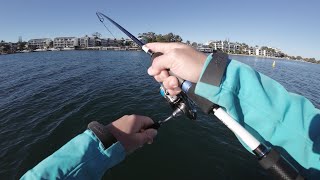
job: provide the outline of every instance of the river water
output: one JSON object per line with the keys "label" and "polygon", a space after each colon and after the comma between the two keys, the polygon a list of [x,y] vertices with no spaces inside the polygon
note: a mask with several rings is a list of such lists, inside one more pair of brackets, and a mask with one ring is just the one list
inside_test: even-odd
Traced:
{"label": "river water", "polygon": [[[94,120],[106,124],[126,114],[139,114],[149,116],[158,121],[168,116],[171,111],[165,101],[158,93],[158,84],[146,74],[146,68],[150,63],[149,56],[142,52],[114,51],[61,51],[59,52],[46,52],[19,54],[0,56],[0,179],[17,179],[72,138],[85,130],[88,123]],[[166,124],[160,131],[153,145],[147,145],[126,158],[126,160],[106,173],[103,179],[266,179],[271,178],[259,166],[254,157],[242,147],[236,138],[223,124],[211,117],[199,113],[197,122],[183,118],[179,118]],[[320,65],[301,62],[275,59],[276,67],[272,68],[273,59],[239,56],[231,56],[278,81],[290,91],[307,97],[316,107],[320,108]]]}

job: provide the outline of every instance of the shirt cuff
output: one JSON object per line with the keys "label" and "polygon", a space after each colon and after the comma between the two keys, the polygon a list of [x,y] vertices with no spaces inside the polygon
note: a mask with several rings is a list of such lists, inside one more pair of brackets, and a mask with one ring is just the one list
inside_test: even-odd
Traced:
{"label": "shirt cuff", "polygon": [[108,158],[108,169],[119,163],[125,158],[126,154],[126,152],[124,148],[120,142],[118,141],[110,146],[109,148],[105,149],[104,145],[103,144],[95,134],[89,129],[84,132],[84,133],[91,137],[96,143],[97,141],[97,145],[102,157],[102,159],[107,158]]}

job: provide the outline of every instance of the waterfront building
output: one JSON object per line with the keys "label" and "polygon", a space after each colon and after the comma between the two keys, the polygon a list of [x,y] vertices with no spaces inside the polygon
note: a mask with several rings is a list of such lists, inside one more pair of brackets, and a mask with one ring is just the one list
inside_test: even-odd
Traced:
{"label": "waterfront building", "polygon": [[58,38],[54,38],[53,45],[54,48],[57,49],[69,48],[73,48],[80,45],[79,44],[78,38],[74,37],[56,37]]}
{"label": "waterfront building", "polygon": [[203,44],[199,43],[201,44],[197,44],[197,50],[203,52],[207,53],[211,53],[213,50],[214,49],[208,46],[210,45]]}
{"label": "waterfront building", "polygon": [[79,44],[81,48],[94,47],[96,46],[96,38],[94,37],[90,37],[86,35],[86,36],[79,39]]}
{"label": "waterfront building", "polygon": [[218,50],[226,52],[231,52],[236,53],[234,52],[240,51],[240,49],[241,45],[239,43],[226,41],[209,41],[205,44],[207,44],[211,46],[213,50]]}
{"label": "waterfront building", "polygon": [[248,51],[248,55],[256,55],[256,48],[254,47],[249,47]]}
{"label": "waterfront building", "polygon": [[27,44],[29,48],[41,49],[45,49],[49,48],[51,43],[52,43],[52,40],[49,38],[42,38],[40,39],[30,39]]}
{"label": "waterfront building", "polygon": [[210,42],[205,43],[209,45],[214,49],[212,50],[217,50],[215,51],[219,50],[223,51],[224,49],[224,42],[222,41],[208,41]]}
{"label": "waterfront building", "polygon": [[106,39],[101,39],[101,46],[105,47],[116,46],[118,45],[118,43],[117,39],[114,39],[108,38]]}

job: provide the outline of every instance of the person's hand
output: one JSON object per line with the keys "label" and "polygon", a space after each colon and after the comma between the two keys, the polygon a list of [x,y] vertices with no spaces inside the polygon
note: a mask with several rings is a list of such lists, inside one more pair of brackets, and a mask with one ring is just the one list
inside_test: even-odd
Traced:
{"label": "person's hand", "polygon": [[159,52],[164,54],[153,59],[152,66],[148,70],[148,74],[152,76],[159,82],[163,82],[164,87],[166,88],[171,95],[175,95],[180,93],[181,89],[179,87],[178,79],[173,76],[169,76],[168,71],[169,70],[180,78],[196,83],[200,77],[201,71],[207,56],[203,53],[196,50],[192,47],[188,45],[181,43],[149,43],[145,45],[154,52]]}
{"label": "person's hand", "polygon": [[150,144],[153,142],[153,138],[157,135],[157,130],[153,129],[146,129],[146,128],[154,123],[153,120],[148,117],[144,116],[134,115],[126,115],[108,125],[107,126],[108,131],[123,145],[127,153],[130,153],[137,149],[141,147],[146,143]]}

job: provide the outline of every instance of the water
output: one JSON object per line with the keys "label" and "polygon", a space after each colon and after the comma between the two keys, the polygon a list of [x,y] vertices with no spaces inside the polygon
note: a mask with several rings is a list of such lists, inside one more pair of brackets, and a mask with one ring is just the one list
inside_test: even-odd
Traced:
{"label": "water", "polygon": [[[158,121],[168,116],[171,111],[165,101],[158,93],[158,84],[147,75],[145,68],[140,63],[149,64],[149,56],[141,52],[93,51],[70,51],[68,52],[48,52],[19,54],[0,56],[0,175],[0,179],[16,179],[59,148],[73,137],[85,130],[88,123],[95,120],[106,124],[126,114],[139,114],[149,116]],[[153,145],[147,145],[128,157],[125,161],[106,173],[103,179],[246,179],[266,179],[271,178],[259,166],[253,156],[243,148],[234,136],[224,125],[213,118],[200,113],[197,123],[183,118],[169,122],[162,127]],[[284,60],[276,60],[276,69],[270,68],[274,60],[240,56],[236,58],[278,81],[290,91],[307,96],[319,109],[320,105],[320,92],[318,84],[320,83],[320,65]]]}

